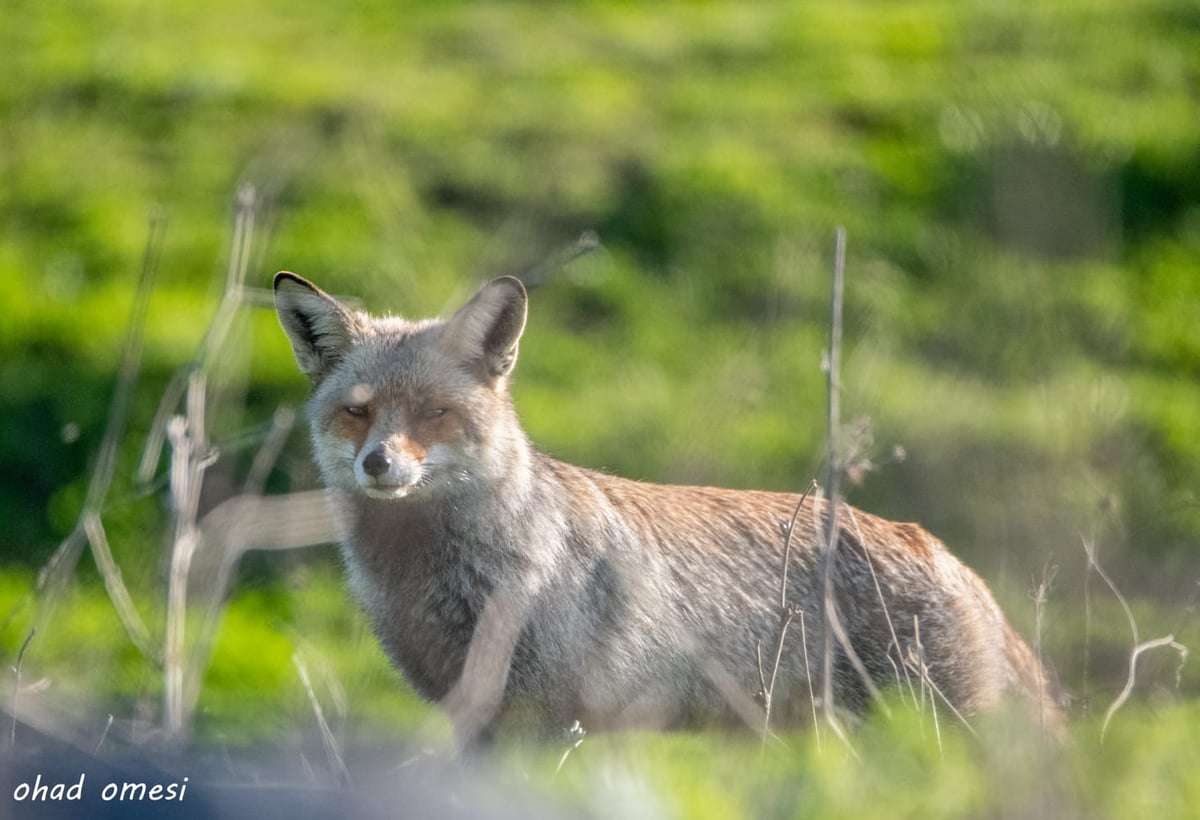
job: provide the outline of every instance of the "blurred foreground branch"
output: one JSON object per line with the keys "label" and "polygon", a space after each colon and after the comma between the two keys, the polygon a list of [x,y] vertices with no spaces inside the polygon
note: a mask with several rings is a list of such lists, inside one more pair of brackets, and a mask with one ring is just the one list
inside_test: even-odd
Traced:
{"label": "blurred foreground branch", "polygon": [[132,394],[140,366],[149,301],[159,267],[167,217],[161,209],[155,209],[150,216],[148,234],[136,293],[122,349],[116,384],[96,464],[89,481],[86,498],[78,522],[40,571],[35,584],[35,591],[41,593],[36,623],[43,628],[51,618],[68,579],[73,575],[83,547],[89,545],[115,608],[131,640],[146,657],[158,657],[149,632],[134,606],[111,552],[103,526],[101,514],[114,478],[118,448],[126,426]]}
{"label": "blurred foreground branch", "polygon": [[166,222],[161,211],[154,211],[105,431],[78,522],[40,572],[33,591],[40,596],[36,629],[44,629],[74,572],[84,546],[90,547],[112,603],[130,639],[146,658],[161,663],[164,677],[163,728],[171,740],[187,737],[235,566],[247,550],[263,548],[288,549],[335,541],[332,513],[321,492],[267,499],[260,494],[296,419],[290,407],[277,410],[270,428],[254,436],[261,443],[242,484],[243,492],[203,514],[201,501],[206,472],[222,457],[208,430],[210,404],[228,410],[229,378],[220,356],[227,349],[239,312],[255,301],[256,291],[245,286],[259,200],[252,186],[238,191],[236,217],[222,296],[193,360],[177,373],[161,397],[136,473],[139,485],[152,487],[164,452],[171,454],[167,480],[172,518],[168,543],[165,619],[157,629],[148,628],[133,602],[112,552],[102,519],[115,475],[118,451],[126,429],[141,360],[149,305],[160,261]]}

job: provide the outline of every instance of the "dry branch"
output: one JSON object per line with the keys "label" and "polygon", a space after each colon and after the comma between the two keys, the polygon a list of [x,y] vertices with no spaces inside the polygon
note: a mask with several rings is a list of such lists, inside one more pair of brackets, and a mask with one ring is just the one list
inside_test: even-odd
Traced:
{"label": "dry branch", "polygon": [[121,621],[134,644],[148,657],[156,656],[148,631],[136,611],[104,536],[101,514],[114,478],[119,444],[128,419],[130,403],[140,364],[149,302],[159,265],[166,224],[165,214],[157,209],[151,214],[147,240],[133,306],[123,343],[115,389],[96,463],[90,478],[84,504],[75,526],[39,572],[35,588],[41,595],[37,624],[44,626],[50,619],[67,581],[73,574],[83,547],[89,545]]}
{"label": "dry branch", "polygon": [[1180,658],[1180,670],[1186,661],[1188,654],[1187,647],[1175,640],[1174,635],[1167,635],[1160,638],[1146,641],[1135,646],[1130,653],[1128,678],[1124,687],[1107,711],[1101,729],[1101,739],[1104,739],[1109,723],[1115,714],[1127,701],[1131,694],[1136,682],[1136,676],[1137,662],[1142,653],[1156,648],[1169,647],[1177,651]]}
{"label": "dry branch", "polygon": [[13,670],[14,676],[13,693],[11,701],[12,719],[10,734],[10,748],[16,749],[16,731],[18,719],[18,701],[20,690],[21,676],[24,657],[29,645],[36,633],[36,626],[29,631],[21,646]]}

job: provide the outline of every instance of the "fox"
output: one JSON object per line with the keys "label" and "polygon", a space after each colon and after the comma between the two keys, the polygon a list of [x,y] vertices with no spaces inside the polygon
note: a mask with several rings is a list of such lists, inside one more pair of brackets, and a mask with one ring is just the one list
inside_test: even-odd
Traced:
{"label": "fox", "polygon": [[[886,686],[917,688],[966,721],[1016,700],[1029,705],[1042,726],[1059,736],[1064,720],[1056,687],[1036,654],[1009,624],[985,582],[918,524],[893,522],[813,494],[654,484],[565,463],[537,450],[519,422],[510,389],[528,313],[528,294],[520,279],[509,276],[490,281],[448,318],[411,319],[354,310],[297,274],[281,271],[273,279],[277,316],[312,390],[307,406],[313,456],[330,503],[351,590],[392,664],[421,696],[445,709],[461,748],[487,746],[512,725],[545,737],[573,726],[582,731],[761,726],[765,705],[772,725],[800,725],[824,714],[862,716]],[[825,544],[830,515],[841,521],[835,541]]]}

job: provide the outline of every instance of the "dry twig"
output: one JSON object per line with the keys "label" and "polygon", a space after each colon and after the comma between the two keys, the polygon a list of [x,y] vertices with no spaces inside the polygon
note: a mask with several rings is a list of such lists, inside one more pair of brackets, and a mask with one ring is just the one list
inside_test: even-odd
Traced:
{"label": "dry twig", "polygon": [[16,733],[18,718],[18,702],[20,690],[21,676],[24,656],[37,630],[34,626],[24,640],[18,653],[17,659],[13,669],[14,676],[13,695],[11,700],[12,720],[10,735],[10,748],[16,749]]}
{"label": "dry twig", "polygon": [[329,726],[310,679],[306,665],[298,653],[293,653],[292,660],[306,692],[310,705],[319,728],[324,748],[331,770],[338,779],[342,786],[351,786],[351,778],[335,736]]}
{"label": "dry twig", "polygon": [[118,448],[128,418],[131,399],[140,363],[149,302],[159,265],[166,224],[165,213],[156,209],[150,217],[149,231],[136,293],[122,349],[116,385],[96,463],[90,478],[81,514],[75,526],[39,572],[34,589],[42,593],[37,621],[41,626],[49,621],[63,589],[74,571],[84,546],[89,545],[105,582],[106,588],[123,625],[133,642],[146,657],[157,657],[149,631],[138,614],[124,583],[105,536],[101,516],[115,473]]}

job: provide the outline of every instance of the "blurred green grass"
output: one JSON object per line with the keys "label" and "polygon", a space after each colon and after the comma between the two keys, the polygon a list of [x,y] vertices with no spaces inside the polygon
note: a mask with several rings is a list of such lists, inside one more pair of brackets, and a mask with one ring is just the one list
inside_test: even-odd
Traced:
{"label": "blurred green grass", "polygon": [[[551,10],[535,4],[287,6],[265,3],[147,9],[115,1],[76,15],[74,4],[15,3],[4,30],[3,140],[0,260],[4,281],[2,403],[15,428],[0,444],[9,471],[0,504],[15,526],[6,551],[34,563],[64,529],[37,511],[81,476],[97,437],[151,203],[162,204],[171,219],[160,284],[152,305],[141,406],[152,406],[168,372],[190,357],[217,292],[235,187],[253,182],[268,207],[251,278],[262,286],[276,267],[292,268],[374,307],[424,315],[440,311],[485,275],[527,271],[584,229],[598,230],[605,252],[538,293],[516,397],[534,438],[549,450],[633,476],[786,488],[806,484],[822,437],[820,360],[831,227],[845,223],[850,235],[848,408],[872,418],[881,450],[903,443],[912,475],[867,482],[860,500],[888,515],[919,519],[986,565],[998,551],[1024,561],[1072,538],[1093,516],[1079,489],[1119,498],[1138,553],[1192,572],[1200,439],[1191,420],[1197,399],[1196,263],[1200,255],[1195,12],[1186,2],[979,6],[920,3],[583,5]],[[299,394],[284,342],[265,315],[254,320],[249,369],[255,413]],[[979,534],[1002,530],[1031,482],[1059,508],[1057,525],[986,548]],[[1004,475],[975,484],[960,477],[976,469]],[[69,446],[59,439],[67,424],[80,433]]]}
{"label": "blurred green grass", "polygon": [[[852,736],[853,752],[829,735],[821,747],[812,734],[788,735],[762,753],[756,742],[745,738],[677,737],[589,738],[566,762],[558,776],[549,779],[559,756],[516,757],[539,782],[550,780],[550,791],[596,817],[598,803],[616,814],[705,818],[805,817],[890,818],[1005,816],[1012,817],[1093,817],[1194,816],[1197,784],[1191,775],[1198,760],[1188,729],[1198,717],[1194,706],[1165,714],[1140,715],[1112,732],[1102,748],[1080,739],[1066,755],[1041,747],[1010,726],[985,729],[983,742],[975,741],[958,727],[943,725],[937,742],[930,715],[899,709],[889,719],[878,715]],[[1128,727],[1151,724],[1155,727],[1144,734]]]}
{"label": "blurred green grass", "polygon": [[[1048,562],[1061,567],[1044,624],[1047,655],[1079,698],[1085,733],[1123,683],[1129,638],[1123,616],[1087,569],[1081,539],[1098,540],[1103,561],[1134,600],[1143,637],[1194,637],[1200,533],[1200,274],[1200,13],[1186,0],[965,4],[932,0],[805,2],[531,3],[136,3],[9,0],[0,30],[0,382],[0,620],[0,655],[13,659],[30,623],[32,575],[76,522],[102,432],[151,209],[161,206],[170,219],[135,397],[104,524],[140,610],[158,623],[168,511],[132,479],[146,430],[173,371],[193,358],[221,293],[237,188],[253,184],[262,203],[249,283],[265,288],[274,269],[290,268],[375,310],[427,316],[448,309],[486,276],[534,271],[584,230],[596,230],[602,247],[536,287],[514,395],[533,441],[556,456],[641,479],[797,490],[819,473],[824,441],[824,348],[832,227],[849,228],[844,408],[871,421],[860,443],[875,464],[849,500],[884,516],[923,522],[988,579],[1025,635],[1035,626],[1029,593]],[[196,729],[201,742],[240,744],[287,737],[312,716],[290,660],[297,649],[346,690],[345,736],[444,736],[444,727],[395,680],[325,557],[261,556],[243,563],[202,690]],[[1173,658],[1149,659],[1135,709],[1116,723],[1129,738],[1072,751],[1085,809],[1136,815],[1133,793],[1175,809],[1188,794],[1171,761],[1190,761],[1180,727],[1195,726],[1196,672],[1185,669],[1184,704],[1173,706]],[[32,643],[28,671],[102,710],[154,716],[161,700],[161,671],[128,644],[87,561],[52,627]],[[215,370],[210,431],[225,455],[211,473],[207,509],[235,488],[275,407],[300,402],[306,390],[272,314],[244,310]],[[867,811],[859,764],[804,753],[780,763],[775,795],[700,786],[729,761],[705,739],[645,740],[659,757],[649,774],[679,813],[788,814],[792,795],[834,814]],[[905,792],[923,812],[987,814],[988,769],[975,753],[932,755],[906,726],[882,732],[878,754],[897,744],[945,787]],[[303,434],[297,431],[267,484],[273,492],[313,485]],[[880,793],[908,776],[881,765]],[[1084,586],[1090,584],[1092,624],[1085,625]]]}

